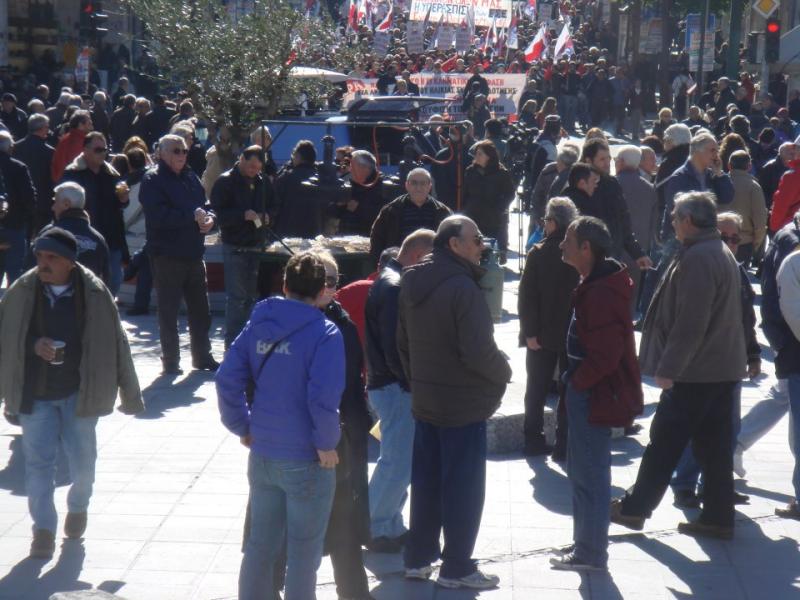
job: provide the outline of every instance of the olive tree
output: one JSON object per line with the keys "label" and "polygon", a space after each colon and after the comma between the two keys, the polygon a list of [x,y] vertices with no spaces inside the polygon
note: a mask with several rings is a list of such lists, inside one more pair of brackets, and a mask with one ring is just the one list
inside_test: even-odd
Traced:
{"label": "olive tree", "polygon": [[292,103],[303,92],[312,102],[326,95],[329,84],[319,79],[301,79],[290,77],[292,67],[300,65],[336,69],[350,64],[352,51],[346,46],[329,17],[309,17],[285,0],[252,0],[250,12],[243,15],[231,14],[220,0],[123,0],[143,23],[148,36],[148,48],[166,77],[178,83],[188,91],[200,113],[221,125],[228,125],[240,140],[259,118],[274,116],[283,103]]}

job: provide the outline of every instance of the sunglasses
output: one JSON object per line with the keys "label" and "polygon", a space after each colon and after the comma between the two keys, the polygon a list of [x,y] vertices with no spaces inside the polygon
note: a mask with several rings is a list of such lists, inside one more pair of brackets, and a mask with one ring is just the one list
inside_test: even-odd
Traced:
{"label": "sunglasses", "polygon": [[91,150],[96,154],[104,154],[108,152],[108,148],[106,147],[96,147]]}
{"label": "sunglasses", "polygon": [[475,245],[480,247],[484,245],[484,236],[483,236],[479,234],[474,236],[473,241]]}
{"label": "sunglasses", "polygon": [[174,148],[172,151],[173,154],[178,155],[186,155],[188,154],[188,150],[184,148]]}
{"label": "sunglasses", "polygon": [[732,244],[737,245],[741,243],[741,237],[736,234],[730,235],[725,234],[721,234],[720,237],[722,241],[726,244]]}
{"label": "sunglasses", "polygon": [[329,289],[334,289],[338,286],[339,280],[339,276],[326,276],[325,279],[325,287]]}

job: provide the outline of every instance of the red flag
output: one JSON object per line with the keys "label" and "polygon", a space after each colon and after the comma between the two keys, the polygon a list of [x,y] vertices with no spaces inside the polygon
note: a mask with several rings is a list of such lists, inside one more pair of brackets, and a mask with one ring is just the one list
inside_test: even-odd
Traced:
{"label": "red flag", "polygon": [[356,0],[350,0],[348,16],[348,28],[354,31],[357,30],[357,24],[358,20]]}
{"label": "red flag", "polygon": [[483,47],[483,53],[486,53],[489,47],[493,47],[497,41],[496,20],[496,16],[492,18],[492,23],[490,27],[487,31]]}
{"label": "red flag", "polygon": [[389,10],[385,18],[380,22],[376,28],[376,31],[386,32],[392,27],[393,15],[393,5],[390,5]]}
{"label": "red flag", "polygon": [[443,72],[449,72],[453,70],[456,66],[457,61],[458,57],[455,53],[453,56],[442,63],[441,66]]}
{"label": "red flag", "polygon": [[529,63],[539,59],[543,54],[545,47],[545,27],[543,24],[529,45],[525,50],[525,60]]}

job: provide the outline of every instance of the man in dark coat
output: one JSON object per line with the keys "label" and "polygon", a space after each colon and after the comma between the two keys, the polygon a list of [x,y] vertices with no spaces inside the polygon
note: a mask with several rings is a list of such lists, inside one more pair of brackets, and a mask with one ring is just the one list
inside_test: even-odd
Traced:
{"label": "man in dark coat", "polygon": [[350,235],[369,236],[373,225],[380,211],[386,203],[384,196],[384,176],[378,171],[375,156],[365,150],[356,150],[351,154],[350,171],[351,197],[336,208],[335,213],[339,220],[338,231],[340,235]]}
{"label": "man in dark coat", "polygon": [[130,94],[124,96],[120,107],[115,110],[110,119],[109,130],[113,152],[121,153],[127,140],[133,135],[133,122],[136,116],[134,108],[136,97]]}
{"label": "man in dark coat", "polygon": [[14,145],[14,156],[28,167],[36,192],[36,206],[33,224],[33,231],[37,232],[52,219],[53,182],[51,176],[51,165],[55,148],[47,143],[49,132],[49,120],[46,115],[34,114],[29,117],[28,124],[28,135],[20,141]]}
{"label": "man in dark coat", "polygon": [[302,188],[303,182],[316,175],[316,151],[312,142],[307,140],[300,140],[292,151],[292,162],[280,171],[275,182],[275,198],[274,231],[281,237],[290,237],[313,238],[322,233],[324,229],[327,206],[322,204],[317,198]]}
{"label": "man in dark coat", "polygon": [[797,155],[797,148],[793,142],[786,142],[780,146],[777,157],[767,162],[762,168],[758,174],[758,181],[762,188],[764,194],[764,198],[768,209],[772,206],[773,195],[778,188],[778,185],[783,174],[790,169],[789,164],[794,161]]}
{"label": "man in dark coat", "polygon": [[14,144],[11,134],[7,131],[0,131],[0,177],[4,183],[0,193],[6,196],[7,212],[0,220],[0,232],[2,242],[8,246],[0,252],[0,283],[5,274],[9,286],[23,273],[28,240],[34,217],[36,200],[36,191],[31,180],[30,174],[25,164],[10,157]]}
{"label": "man in dark coat", "polygon": [[463,210],[463,179],[465,171],[472,161],[469,151],[474,141],[469,133],[464,131],[461,125],[449,127],[449,133],[451,146],[444,147],[436,155],[431,170],[434,182],[436,199],[449,207],[452,211],[457,212]]}
{"label": "man in dark coat", "polygon": [[[485,494],[486,455],[486,422],[498,408],[511,374],[511,368],[494,341],[492,319],[478,282],[483,272],[479,265],[484,248],[481,235],[475,223],[467,217],[456,215],[444,220],[437,229],[433,254],[403,274],[399,301],[398,348],[404,371],[412,390],[412,413],[416,421],[412,462],[410,528],[404,558],[406,578],[426,580],[432,575],[434,562],[443,557],[438,579],[440,587],[485,589],[497,586],[500,578],[480,572],[471,556],[480,526]],[[443,529],[448,552],[442,557],[439,541]]]}
{"label": "man in dark coat", "polygon": [[14,140],[21,140],[27,133],[27,114],[17,106],[17,97],[12,93],[3,93],[1,102],[2,106],[0,110],[0,120],[6,126],[13,136]]}
{"label": "man in dark coat", "polygon": [[370,235],[370,252],[377,262],[381,254],[388,247],[399,246],[409,234],[421,228],[436,230],[443,219],[452,214],[449,208],[430,195],[432,184],[431,175],[424,168],[416,168],[408,174],[405,185],[407,193],[400,196],[382,208],[372,227]]}

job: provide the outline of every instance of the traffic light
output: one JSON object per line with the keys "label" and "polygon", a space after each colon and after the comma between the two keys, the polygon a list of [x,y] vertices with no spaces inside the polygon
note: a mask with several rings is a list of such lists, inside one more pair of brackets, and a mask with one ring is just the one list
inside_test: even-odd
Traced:
{"label": "traffic light", "polygon": [[748,33],[747,52],[747,62],[754,64],[758,64],[758,40],[759,34],[754,32]]}
{"label": "traffic light", "polygon": [[79,28],[80,38],[83,40],[87,40],[91,35],[91,16],[94,10],[93,4],[91,0],[81,0],[81,5],[79,19]]}
{"label": "traffic light", "polygon": [[103,12],[102,5],[100,0],[95,0],[92,4],[92,12],[90,16],[92,37],[96,40],[100,40],[108,31],[107,27],[108,15]]}
{"label": "traffic light", "polygon": [[781,23],[779,19],[771,18],[766,20],[764,55],[764,59],[766,63],[775,63],[779,61],[780,51],[781,27]]}

